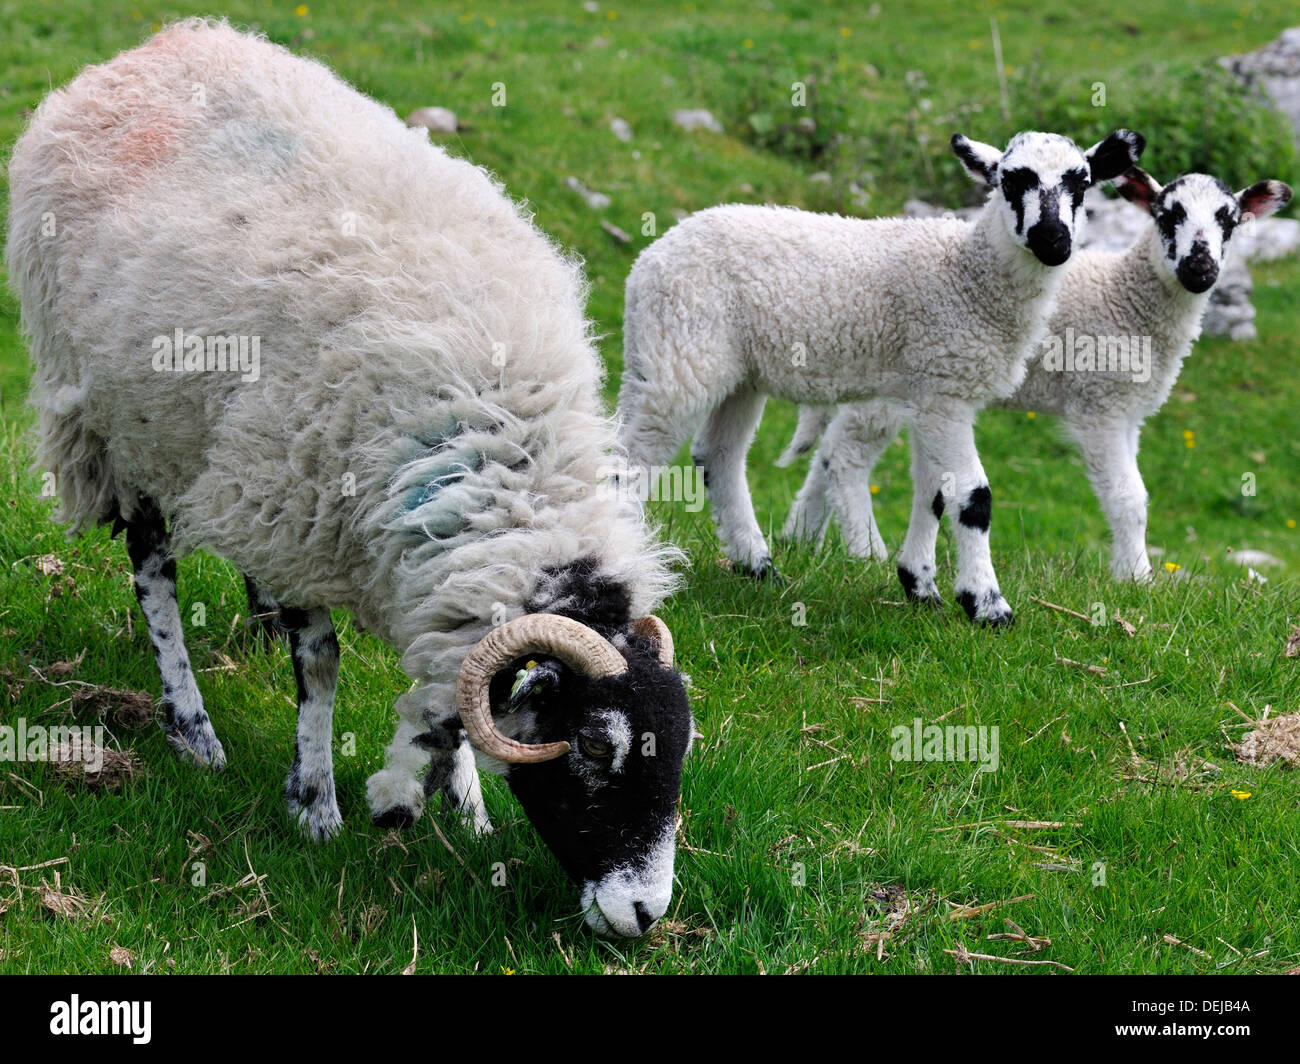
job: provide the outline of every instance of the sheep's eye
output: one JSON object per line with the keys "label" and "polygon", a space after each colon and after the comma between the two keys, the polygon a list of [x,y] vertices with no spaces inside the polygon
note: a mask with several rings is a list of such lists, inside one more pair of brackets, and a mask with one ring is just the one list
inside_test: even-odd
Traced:
{"label": "sheep's eye", "polygon": [[598,759],[608,758],[612,752],[612,748],[610,744],[600,739],[580,734],[578,738],[580,748],[587,756]]}

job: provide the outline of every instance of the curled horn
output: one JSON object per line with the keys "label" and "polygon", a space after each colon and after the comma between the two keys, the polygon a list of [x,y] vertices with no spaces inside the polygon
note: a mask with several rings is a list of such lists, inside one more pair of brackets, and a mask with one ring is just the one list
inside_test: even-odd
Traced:
{"label": "curled horn", "polygon": [[592,629],[570,618],[552,614],[529,614],[504,623],[491,631],[468,654],[460,668],[457,687],[457,705],[462,724],[475,748],[506,763],[541,763],[561,756],[571,748],[567,742],[532,744],[521,743],[502,734],[497,729],[491,713],[489,686],[495,674],[512,661],[532,653],[542,654],[556,658],[574,670],[594,679],[620,674],[627,670],[627,662],[610,643]]}
{"label": "curled horn", "polygon": [[636,634],[646,639],[656,646],[659,660],[665,667],[672,668],[674,661],[674,642],[670,631],[665,623],[656,616],[651,615],[634,620],[631,625],[631,630]]}

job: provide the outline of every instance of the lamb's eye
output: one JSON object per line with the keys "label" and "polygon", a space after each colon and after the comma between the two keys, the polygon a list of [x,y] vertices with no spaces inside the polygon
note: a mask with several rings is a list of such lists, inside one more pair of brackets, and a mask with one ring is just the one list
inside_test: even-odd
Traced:
{"label": "lamb's eye", "polygon": [[580,734],[578,738],[580,747],[584,754],[595,759],[601,759],[608,758],[612,752],[610,744],[598,738]]}

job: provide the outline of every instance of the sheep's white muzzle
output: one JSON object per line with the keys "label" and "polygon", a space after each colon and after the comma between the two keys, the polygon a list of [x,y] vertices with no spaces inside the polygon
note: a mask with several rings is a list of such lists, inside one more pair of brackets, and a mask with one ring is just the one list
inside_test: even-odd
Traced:
{"label": "sheep's white muzzle", "polygon": [[646,864],[616,870],[597,880],[588,880],[583,885],[581,900],[586,922],[597,934],[609,937],[636,937],[649,931],[667,910],[672,895],[674,846],[673,834],[669,830],[664,841],[657,844]]}

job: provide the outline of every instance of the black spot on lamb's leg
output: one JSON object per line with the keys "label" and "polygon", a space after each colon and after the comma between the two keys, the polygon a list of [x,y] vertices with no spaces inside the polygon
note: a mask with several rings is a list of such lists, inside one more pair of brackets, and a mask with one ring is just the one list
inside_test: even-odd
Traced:
{"label": "black spot on lamb's leg", "polygon": [[974,488],[970,493],[966,503],[962,508],[959,515],[960,522],[966,527],[987,533],[991,522],[991,509],[992,501],[990,487],[986,484]]}
{"label": "black spot on lamb's leg", "polygon": [[934,576],[933,572],[919,576],[906,566],[900,564],[897,568],[897,574],[904,591],[905,596],[909,601],[929,604],[937,609],[942,603],[937,591],[934,587]]}
{"label": "black spot on lamb's leg", "polygon": [[978,596],[969,591],[959,592],[956,597],[970,620],[979,622],[982,626],[995,627],[1008,627],[1014,624],[1014,616],[999,591],[993,590]]}
{"label": "black spot on lamb's leg", "polygon": [[128,554],[132,565],[135,593],[143,614],[161,677],[165,715],[164,729],[169,743],[183,755],[217,770],[225,765],[225,753],[216,736],[196,684],[186,650],[176,591],[176,562],[172,556],[164,518],[156,502],[142,496],[132,517],[124,522]]}
{"label": "black spot on lamb's leg", "polygon": [[936,521],[941,520],[943,515],[945,506],[944,497],[942,491],[937,491],[932,502],[931,507]]}
{"label": "black spot on lamb's leg", "polygon": [[280,604],[272,595],[248,576],[243,575],[248,603],[248,618],[246,626],[250,629],[256,629],[263,649],[269,649],[285,632],[280,620]]}
{"label": "black spot on lamb's leg", "polygon": [[328,608],[319,607],[308,610],[281,607],[280,622],[288,634],[297,692],[298,722],[294,759],[286,781],[286,797],[290,814],[296,818],[303,833],[320,842],[336,835],[343,822],[336,801],[332,759],[333,710],[339,662],[339,646]]}

